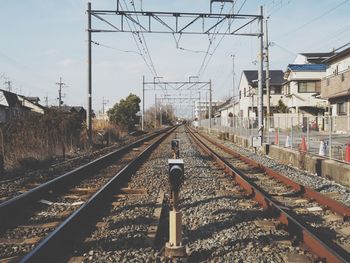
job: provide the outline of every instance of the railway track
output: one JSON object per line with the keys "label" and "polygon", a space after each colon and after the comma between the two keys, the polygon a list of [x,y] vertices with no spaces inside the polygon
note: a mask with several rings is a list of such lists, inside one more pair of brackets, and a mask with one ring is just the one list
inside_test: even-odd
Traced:
{"label": "railway track", "polygon": [[[180,127],[176,133],[180,143],[180,157],[185,161],[185,181],[180,193],[180,208],[183,213],[183,241],[187,248],[188,257],[184,262],[290,262],[289,260],[301,259],[312,258],[312,254],[300,247],[291,244],[287,231],[278,228],[276,220],[268,218],[256,201],[250,199],[241,187],[233,182],[231,177],[225,174],[223,170],[214,166],[214,162],[205,153],[201,153],[196,145],[192,143],[184,128]],[[128,187],[132,189],[144,188],[145,193],[137,195],[123,195],[114,198],[112,203],[105,202],[106,210],[86,237],[72,248],[73,252],[67,261],[71,263],[80,262],[171,262],[163,256],[161,246],[165,244],[161,242],[158,248],[147,242],[149,230],[153,228],[152,223],[159,191],[163,191],[167,197],[169,192],[167,159],[173,155],[170,146],[170,135],[132,175]],[[161,228],[160,236],[167,236]],[[183,262],[180,258],[175,262]]]}
{"label": "railway track", "polygon": [[192,130],[188,129],[194,141],[198,143],[203,150],[213,157],[216,161],[229,175],[233,176],[234,180],[246,190],[250,196],[260,203],[260,204],[270,216],[277,219],[283,224],[290,234],[294,242],[299,242],[305,245],[322,260],[329,262],[350,262],[350,224],[349,220],[350,216],[350,208],[311,189],[293,181],[277,172],[254,161],[242,155],[206,136],[196,133]]}
{"label": "railway track", "polygon": [[[124,187],[127,177],[158,144],[175,129],[175,128],[162,130],[121,148],[100,158],[53,179],[9,200],[0,204],[0,262],[53,262],[59,254],[67,249],[73,240],[80,235],[80,230],[84,227],[88,229],[90,224],[99,213],[97,211],[107,199],[114,195],[127,194],[133,191]],[[61,248],[58,253],[57,247]]]}
{"label": "railway track", "polygon": [[[237,154],[233,157],[232,152],[227,152],[214,142],[191,133],[183,127],[179,127],[174,135],[171,131],[142,142],[138,147],[132,146],[122,155],[117,158],[120,162],[112,164],[106,162],[102,170],[100,165],[92,169],[86,169],[80,180],[60,191],[51,189],[33,203],[27,202],[29,216],[23,211],[16,217],[21,219],[15,223],[7,222],[6,229],[1,223],[0,248],[1,253],[9,253],[1,257],[3,262],[163,262],[167,261],[161,249],[167,239],[167,229],[164,210],[168,205],[168,196],[169,192],[167,159],[172,157],[170,142],[175,135],[180,141],[180,157],[185,161],[185,180],[180,193],[180,208],[183,213],[183,241],[187,248],[188,262],[347,262],[346,255],[340,255],[338,249],[346,245],[348,238],[340,235],[325,241],[317,229],[337,231],[348,226],[347,216],[343,213],[334,212],[314,200],[309,201],[305,194],[308,189],[303,187],[304,196],[274,180],[270,181],[269,176],[263,168],[242,162]],[[318,247],[319,251],[314,251],[310,244],[314,239],[305,240],[310,234],[328,246],[328,255],[323,255],[325,247]],[[328,225],[323,224],[326,220],[320,221],[317,216],[326,217]],[[211,147],[215,154],[207,149]],[[87,170],[93,175],[88,176]],[[252,181],[253,187],[247,181]],[[162,222],[164,228],[159,228]],[[307,208],[314,208],[310,212]]]}
{"label": "railway track", "polygon": [[11,178],[0,179],[0,203],[1,203],[25,192],[50,180],[72,170],[77,167],[81,166],[90,162],[111,152],[113,152],[122,147],[129,144],[153,134],[157,132],[156,131],[149,134],[143,135],[138,138],[130,138],[123,141],[115,145],[110,146],[96,151],[95,152],[72,158],[62,162],[54,164],[46,168],[29,172],[29,173],[16,176],[11,176]]}

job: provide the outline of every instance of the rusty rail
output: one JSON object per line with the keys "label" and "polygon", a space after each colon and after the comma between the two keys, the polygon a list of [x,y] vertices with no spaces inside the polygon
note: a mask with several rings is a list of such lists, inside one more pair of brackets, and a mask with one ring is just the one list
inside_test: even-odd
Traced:
{"label": "rusty rail", "polygon": [[[267,193],[252,182],[249,179],[244,173],[230,164],[223,158],[216,153],[204,142],[200,139],[198,134],[187,128],[189,133],[196,143],[222,167],[227,174],[231,175],[238,184],[247,191],[249,195],[253,198],[267,211],[285,225],[288,231],[291,235],[296,237],[306,245],[314,254],[328,262],[350,262],[350,255],[343,249],[335,244],[319,236],[307,225],[303,222],[293,213],[281,205],[271,197]],[[235,157],[247,162],[249,164],[260,168],[271,176],[278,174],[280,179],[288,179],[283,181],[291,183],[297,189],[304,191],[303,194],[307,197],[312,198],[327,206],[334,211],[335,211],[346,217],[350,215],[350,209],[345,206],[318,193],[313,190],[296,183],[289,179],[281,175],[269,168],[267,168],[248,158],[239,154],[228,148],[208,138],[208,141],[227,152]],[[207,139],[207,137],[202,136]],[[310,197],[310,192],[312,197]]]}

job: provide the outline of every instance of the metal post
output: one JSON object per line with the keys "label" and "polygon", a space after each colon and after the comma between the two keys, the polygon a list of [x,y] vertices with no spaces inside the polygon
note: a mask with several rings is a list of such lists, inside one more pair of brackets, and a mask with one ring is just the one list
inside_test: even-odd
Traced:
{"label": "metal post", "polygon": [[144,131],[144,121],[145,105],[145,77],[143,74],[143,83],[142,98],[142,131]]}
{"label": "metal post", "polygon": [[199,90],[199,98],[197,110],[198,112],[198,117],[199,127],[201,127],[201,94]]}
{"label": "metal post", "polygon": [[[270,105],[270,86],[269,61],[269,49],[268,30],[268,18],[266,18],[265,23],[265,51],[266,73],[266,80],[265,85],[266,83],[267,99],[267,116],[269,117],[271,116]],[[268,125],[268,128],[270,128],[270,125]],[[270,124],[269,121],[268,124]]]}
{"label": "metal post", "polygon": [[277,132],[278,138],[278,147],[280,144],[280,117],[278,117],[278,128]]}
{"label": "metal post", "polygon": [[235,55],[232,54],[231,56],[232,58],[232,67],[233,71],[232,82],[232,101],[234,101],[235,87],[235,64],[234,66],[235,62]]}
{"label": "metal post", "polygon": [[157,96],[155,93],[155,116],[154,114],[155,117],[154,128],[158,127],[157,126]]}
{"label": "metal post", "polygon": [[309,139],[310,135],[309,137],[310,133],[309,126],[309,117],[306,117],[307,122],[306,120],[307,130],[307,151],[311,150],[310,149],[310,144]]}
{"label": "metal post", "polygon": [[291,117],[291,146],[290,146],[292,150],[293,148],[293,117]]}
{"label": "metal post", "polygon": [[209,126],[210,130],[212,126],[211,119],[212,121],[212,83],[210,79],[209,90]]}
{"label": "metal post", "polygon": [[259,38],[260,52],[259,57],[258,78],[258,118],[259,132],[259,136],[262,141],[263,137],[263,125],[264,127],[263,120],[263,47],[264,49],[263,37],[264,33],[263,32],[263,6],[260,6],[260,16],[261,14],[260,23],[260,31]]}
{"label": "metal post", "polygon": [[160,104],[160,129],[162,126],[162,108]]}
{"label": "metal post", "polygon": [[332,159],[332,134],[333,124],[333,120],[332,116],[329,116],[329,125],[330,123],[329,127],[330,125],[329,134],[329,158]]}
{"label": "metal post", "polygon": [[88,62],[87,60],[88,66],[88,87],[87,116],[87,126],[88,132],[87,130],[88,136],[88,140],[91,147],[92,143],[92,94],[92,60],[91,39],[91,2],[88,2],[88,12],[87,10],[88,16],[88,27],[87,31],[88,33]]}

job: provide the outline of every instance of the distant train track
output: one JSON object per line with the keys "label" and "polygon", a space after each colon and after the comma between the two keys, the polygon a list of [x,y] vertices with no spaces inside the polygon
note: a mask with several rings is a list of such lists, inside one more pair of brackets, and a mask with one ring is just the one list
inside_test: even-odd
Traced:
{"label": "distant train track", "polygon": [[349,246],[350,248],[350,224],[349,220],[350,216],[350,208],[311,189],[293,181],[270,168],[264,166],[242,155],[212,139],[189,128],[187,130],[195,142],[207,153],[214,158],[217,163],[224,169],[226,173],[232,176],[237,183],[247,191],[249,195],[257,201],[271,217],[278,219],[285,227],[293,239],[293,242],[300,242],[306,245],[321,260],[325,260],[328,262],[350,262]]}

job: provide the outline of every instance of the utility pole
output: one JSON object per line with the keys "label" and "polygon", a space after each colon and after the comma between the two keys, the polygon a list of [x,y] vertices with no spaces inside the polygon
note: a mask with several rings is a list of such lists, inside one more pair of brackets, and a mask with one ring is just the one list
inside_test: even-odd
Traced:
{"label": "utility pole", "polygon": [[210,79],[209,90],[209,127],[211,130],[212,124],[212,83]]}
{"label": "utility pole", "polygon": [[160,129],[162,126],[162,107],[160,104]]}
{"label": "utility pole", "polygon": [[8,91],[11,92],[12,90],[11,82],[12,83],[10,80],[8,80],[4,82],[5,85],[6,83]]}
{"label": "utility pole", "polygon": [[260,14],[261,18],[259,19],[260,25],[260,31],[258,39],[259,39],[259,56],[258,77],[258,126],[259,132],[258,134],[260,138],[260,142],[262,143],[263,137],[263,131],[264,127],[263,118],[263,59],[264,43],[263,38],[264,34],[263,29],[263,6],[260,6]]}
{"label": "utility pole", "polygon": [[154,114],[155,118],[154,127],[155,129],[157,126],[157,94],[155,94],[155,116]]}
{"label": "utility pole", "polygon": [[92,143],[92,58],[91,37],[91,2],[88,2],[88,11],[87,9],[88,17],[88,26],[87,30],[88,34],[88,61],[87,59],[88,67],[88,87],[87,110],[87,121],[86,119],[87,124],[87,128],[88,140],[91,147]]}
{"label": "utility pole", "polygon": [[104,116],[105,113],[105,107],[109,101],[103,97],[102,100],[102,112]]}
{"label": "utility pole", "polygon": [[45,103],[47,109],[48,107],[48,95],[46,95],[45,98]]}
{"label": "utility pole", "polygon": [[58,82],[55,84],[59,86],[58,93],[59,97],[58,95],[58,107],[60,111],[61,107],[61,106],[63,102],[62,101],[62,87],[66,84],[62,82],[62,78],[61,76],[59,82]]}
{"label": "utility pole", "polygon": [[[270,118],[271,114],[270,107],[270,83],[269,64],[269,49],[268,30],[268,16],[265,21],[265,51],[266,75],[266,80],[265,82],[267,94],[267,117]],[[270,119],[269,118],[268,120],[268,124],[270,123]],[[268,125],[268,128],[270,128],[270,125]]]}
{"label": "utility pole", "polygon": [[233,72],[232,77],[232,101],[234,101],[235,87],[235,55],[232,54],[231,56],[232,58],[232,68]]}
{"label": "utility pole", "polygon": [[142,97],[142,123],[141,122],[142,131],[144,131],[144,122],[145,106],[145,77],[143,74],[143,82]]}

